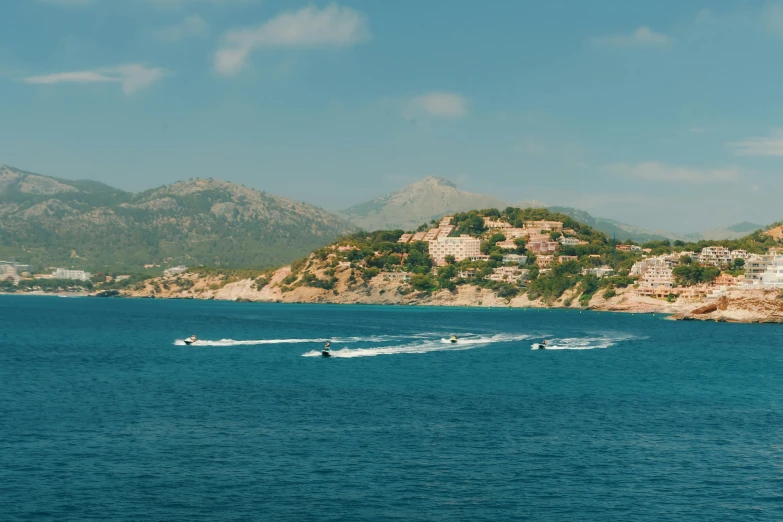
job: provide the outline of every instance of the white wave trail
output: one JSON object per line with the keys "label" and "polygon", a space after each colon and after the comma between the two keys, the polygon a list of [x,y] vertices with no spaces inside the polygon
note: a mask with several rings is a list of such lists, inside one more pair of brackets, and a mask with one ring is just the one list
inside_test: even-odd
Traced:
{"label": "white wave trail", "polygon": [[[339,350],[331,350],[331,356],[337,358],[373,357],[380,355],[413,354],[418,354],[439,351],[455,351],[466,350],[486,346],[494,343],[519,341],[529,338],[529,335],[498,334],[490,336],[474,336],[460,338],[457,343],[452,343],[447,339],[442,339],[431,341],[420,341],[401,345],[350,349],[346,347]],[[303,357],[320,357],[322,352],[313,350],[302,354]]]}
{"label": "white wave trail", "polygon": [[[634,336],[627,335],[625,336],[619,336],[611,337],[607,336],[597,337],[568,338],[556,339],[551,339],[547,341],[546,350],[580,350],[603,349],[611,347],[621,342],[632,339]],[[536,343],[530,348],[538,350],[538,343]]]}
{"label": "white wave trail", "polygon": [[[324,343],[328,341],[335,343],[351,343],[362,342],[379,343],[402,338],[399,336],[371,336],[367,337],[324,338],[297,338],[275,339],[245,340],[222,339],[220,340],[198,340],[189,346],[218,346],[222,347],[233,346],[246,346],[276,344],[294,344],[317,343]],[[180,346],[186,346],[185,340],[176,340],[173,345]]]}

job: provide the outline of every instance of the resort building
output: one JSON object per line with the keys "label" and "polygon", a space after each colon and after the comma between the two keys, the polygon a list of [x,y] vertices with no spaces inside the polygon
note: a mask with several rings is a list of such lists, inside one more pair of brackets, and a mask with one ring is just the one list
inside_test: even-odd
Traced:
{"label": "resort building", "polygon": [[718,267],[731,263],[732,259],[730,251],[726,248],[721,246],[710,246],[702,249],[698,256],[698,262],[703,265],[710,265]]}
{"label": "resort building", "polygon": [[541,255],[536,257],[536,264],[540,269],[549,268],[554,260],[554,255]]}
{"label": "resort building", "polygon": [[518,247],[514,241],[512,240],[507,239],[507,240],[499,242],[496,243],[496,246],[505,250],[516,250]]}
{"label": "resort building", "polygon": [[783,288],[783,255],[755,255],[746,260],[744,282],[745,286],[756,286],[776,288]]}
{"label": "resort building", "polygon": [[737,259],[741,259],[745,260],[749,258],[751,254],[745,250],[734,250],[730,252],[731,261],[732,260],[733,261]]}
{"label": "resort building", "polygon": [[551,221],[542,220],[538,221],[524,221],[524,228],[531,229],[547,230],[552,231],[556,231],[561,232],[563,228],[563,223],[558,221]]}
{"label": "resort building", "polygon": [[186,272],[187,271],[187,267],[183,265],[179,265],[179,266],[172,267],[165,270],[164,271],[164,276],[170,277],[171,276],[178,275]]}
{"label": "resort building", "polygon": [[395,282],[406,282],[410,280],[411,274],[407,272],[381,272],[379,275],[381,276],[382,280],[386,281]]}
{"label": "resort building", "polygon": [[672,263],[666,259],[658,258],[649,258],[641,262],[635,264],[631,271],[632,275],[637,270],[640,276],[640,287],[655,288],[662,287],[671,289],[674,285],[674,280],[672,270]]}
{"label": "resort building", "polygon": [[601,278],[610,276],[614,275],[614,271],[611,267],[607,266],[600,267],[596,267],[583,270],[583,275],[587,275],[590,274],[594,275],[600,279]]}
{"label": "resort building", "polygon": [[484,223],[485,227],[491,230],[499,230],[501,231],[505,229],[510,229],[514,227],[508,222],[497,220],[493,220],[490,218],[484,217]]}
{"label": "resort building", "polygon": [[528,258],[527,256],[518,254],[507,254],[503,256],[503,263],[515,263],[519,265],[523,265],[527,264]]}
{"label": "resort building", "polygon": [[555,241],[531,241],[526,244],[526,248],[531,251],[537,254],[555,252],[559,249],[560,244]]}
{"label": "resort building", "polygon": [[404,234],[403,233],[399,239],[398,238],[398,243],[401,243],[406,244],[410,242],[413,236],[413,234],[407,233]]}
{"label": "resort building", "polygon": [[0,264],[0,282],[5,281],[12,281],[14,285],[18,285],[20,278],[16,269],[12,264]]}
{"label": "resort building", "polygon": [[566,246],[576,246],[580,244],[581,242],[577,238],[571,237],[567,237],[563,236],[558,239],[561,245]]}
{"label": "resort building", "polygon": [[518,283],[527,278],[528,270],[515,267],[499,267],[494,269],[493,273],[488,276],[488,280],[499,282]]}
{"label": "resort building", "polygon": [[480,246],[480,240],[467,235],[463,235],[459,237],[439,237],[435,240],[429,243],[429,254],[437,264],[444,264],[446,256],[452,256],[458,261],[481,255]]}
{"label": "resort building", "polygon": [[56,268],[52,276],[53,279],[61,279],[74,280],[85,281],[90,280],[91,274],[82,270],[73,270],[61,268]]}

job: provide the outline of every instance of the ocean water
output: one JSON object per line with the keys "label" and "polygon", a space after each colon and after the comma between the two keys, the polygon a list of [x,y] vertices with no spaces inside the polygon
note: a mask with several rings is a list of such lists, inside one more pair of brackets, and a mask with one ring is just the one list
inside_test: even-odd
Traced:
{"label": "ocean water", "polygon": [[[241,520],[328,521],[411,520],[462,521],[501,520],[623,521],[698,520],[783,520],[783,327],[675,322],[652,316],[554,311],[250,304],[215,302],[0,296],[0,520],[237,521]],[[333,358],[317,356],[325,339],[332,339]],[[532,351],[531,343],[547,337],[553,349]],[[203,341],[188,347],[181,340],[194,332]],[[460,337],[456,346],[445,341],[452,333]]]}

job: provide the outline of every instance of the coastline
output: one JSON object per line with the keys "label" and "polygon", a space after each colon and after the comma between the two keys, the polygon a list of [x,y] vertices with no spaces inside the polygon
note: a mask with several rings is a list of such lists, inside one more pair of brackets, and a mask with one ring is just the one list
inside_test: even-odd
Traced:
{"label": "coastline", "polygon": [[[384,293],[390,293],[388,286],[397,287],[401,285],[385,283],[385,288],[373,288],[372,284],[364,288],[364,292],[352,292],[334,295],[330,292],[309,288],[302,292],[293,291],[284,293],[248,290],[252,280],[242,280],[211,291],[169,291],[156,294],[141,290],[123,291],[109,298],[219,301],[257,303],[392,306],[494,309],[540,310],[565,310],[631,314],[660,315],[666,320],[756,324],[783,324],[783,300],[775,296],[764,296],[762,291],[735,291],[718,299],[672,303],[636,296],[630,288],[618,289],[616,296],[610,299],[594,296],[587,307],[580,306],[576,300],[569,302],[568,292],[560,299],[553,303],[545,303],[539,300],[528,300],[524,294],[509,300],[495,296],[492,292],[471,286],[462,287],[453,293],[446,291],[430,294],[413,294],[399,298],[383,298]],[[74,298],[79,297],[100,297],[99,292],[87,293],[62,294],[39,292],[10,293],[5,292],[0,295]]]}
{"label": "coastline", "polygon": [[222,275],[201,275],[194,273],[151,279],[133,288],[120,291],[117,297],[130,298],[188,299],[253,302],[317,304],[356,304],[380,306],[386,305],[534,309],[565,309],[637,314],[661,314],[672,320],[693,320],[746,323],[783,323],[783,300],[777,292],[760,290],[730,290],[718,298],[694,300],[682,299],[672,302],[637,295],[632,287],[615,289],[616,295],[606,298],[599,294],[593,295],[586,307],[580,305],[578,290],[570,289],[554,302],[530,300],[525,293],[509,299],[498,297],[493,291],[468,284],[458,286],[455,291],[441,290],[433,293],[409,292],[405,283],[385,280],[378,276],[366,282],[357,282],[349,269],[337,270],[335,286],[329,290],[302,285],[286,286],[283,281],[292,275],[291,266],[276,269],[260,286],[252,279],[229,281]]}

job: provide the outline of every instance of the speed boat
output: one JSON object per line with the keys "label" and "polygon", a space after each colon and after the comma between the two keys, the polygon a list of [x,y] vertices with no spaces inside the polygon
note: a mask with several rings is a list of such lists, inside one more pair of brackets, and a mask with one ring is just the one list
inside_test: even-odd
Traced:
{"label": "speed boat", "polygon": [[190,337],[185,339],[184,341],[186,345],[190,345],[195,343],[197,341],[197,337],[195,335],[191,335]]}
{"label": "speed boat", "polygon": [[449,340],[451,342],[449,343],[456,344],[458,341],[457,337],[456,335],[452,335]]}

